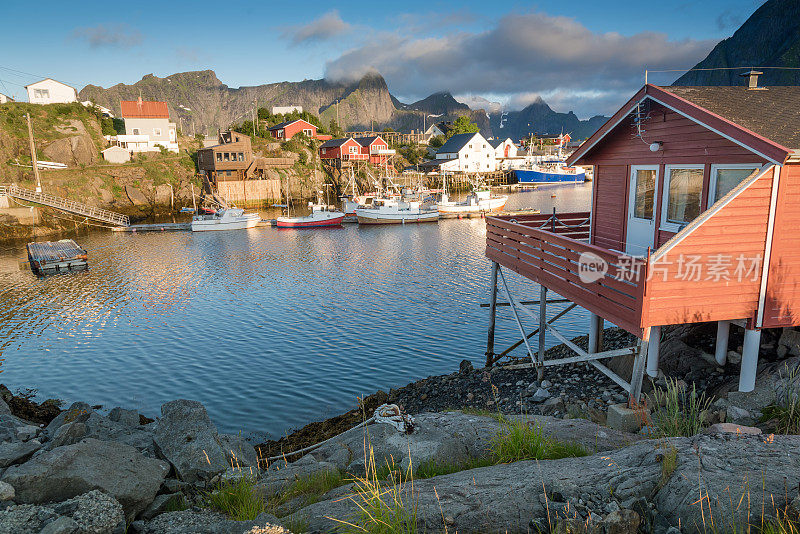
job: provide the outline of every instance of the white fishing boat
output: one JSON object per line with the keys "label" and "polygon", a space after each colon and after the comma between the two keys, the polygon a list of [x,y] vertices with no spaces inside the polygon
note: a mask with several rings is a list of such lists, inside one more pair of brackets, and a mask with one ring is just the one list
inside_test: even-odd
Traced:
{"label": "white fishing boat", "polygon": [[445,182],[445,188],[437,205],[439,212],[443,215],[481,213],[502,211],[508,199],[508,195],[496,196],[492,196],[490,188],[476,186],[471,194],[463,201],[450,201]]}
{"label": "white fishing boat", "polygon": [[359,224],[398,224],[432,222],[438,221],[439,211],[435,206],[415,200],[409,201],[403,200],[399,197],[388,197],[375,200],[371,207],[357,208],[355,211]]}
{"label": "white fishing boat", "polygon": [[212,231],[233,230],[253,228],[260,222],[261,218],[259,214],[255,213],[245,213],[243,209],[239,208],[224,208],[212,214],[203,214],[194,216],[192,220],[191,227],[192,231]]}
{"label": "white fishing boat", "polygon": [[345,216],[345,212],[335,211],[328,205],[308,203],[312,213],[308,215],[296,217],[284,216],[276,218],[276,226],[279,228],[305,228],[310,227],[333,226],[341,225]]}

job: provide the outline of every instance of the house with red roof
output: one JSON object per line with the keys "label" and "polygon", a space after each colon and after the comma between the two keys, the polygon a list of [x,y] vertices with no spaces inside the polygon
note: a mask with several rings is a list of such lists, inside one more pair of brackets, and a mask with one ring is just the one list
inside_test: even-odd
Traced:
{"label": "house with red roof", "polygon": [[294,119],[296,120],[285,121],[268,129],[273,138],[283,141],[289,140],[297,134],[304,134],[306,137],[324,140],[329,140],[332,136],[317,134],[317,127],[313,124],[302,119]]}
{"label": "house with red roof", "polygon": [[112,142],[133,152],[160,151],[160,146],[172,152],[178,152],[177,133],[176,123],[170,122],[169,110],[166,102],[156,101],[143,101],[140,96],[136,101],[120,101],[121,114],[125,127],[125,134],[109,138]]}

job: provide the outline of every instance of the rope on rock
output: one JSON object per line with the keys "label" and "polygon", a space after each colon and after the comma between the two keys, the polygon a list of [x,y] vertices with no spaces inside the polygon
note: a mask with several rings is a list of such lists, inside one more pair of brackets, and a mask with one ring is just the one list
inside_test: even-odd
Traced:
{"label": "rope on rock", "polygon": [[356,429],[363,427],[374,422],[391,425],[399,432],[409,434],[413,432],[414,428],[414,420],[410,415],[402,413],[399,407],[395,404],[383,404],[376,409],[372,417],[353,427],[316,444],[288,453],[266,458],[267,462],[283,459],[312,451],[337,438]]}

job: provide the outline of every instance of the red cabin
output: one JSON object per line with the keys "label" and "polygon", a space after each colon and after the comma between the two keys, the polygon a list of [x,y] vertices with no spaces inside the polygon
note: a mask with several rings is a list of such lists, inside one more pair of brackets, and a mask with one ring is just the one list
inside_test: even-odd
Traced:
{"label": "red cabin", "polygon": [[[493,261],[494,288],[501,265],[541,284],[543,297],[550,290],[591,312],[589,348],[572,347],[578,355],[570,361],[588,361],[638,398],[644,371],[656,377],[660,326],[713,321],[718,323],[717,362],[725,364],[730,323],[745,327],[739,390],[754,389],[761,328],[800,326],[800,216],[796,212],[800,189],[800,87],[757,87],[757,73],[746,73],[751,77],[749,87],[660,87],[647,84],[567,160],[568,165],[594,166],[592,209],[588,214],[558,214],[528,218],[487,217],[487,257]],[[638,348],[603,352],[599,346],[604,319],[639,337]],[[600,363],[599,359],[638,353],[631,381],[626,381]],[[545,303],[537,316],[541,332],[566,340],[546,318]],[[493,362],[493,311],[486,362]],[[535,365],[545,366],[542,343],[538,357],[528,348]]]}
{"label": "red cabin", "polygon": [[388,160],[388,156],[394,151],[390,151],[387,142],[379,136],[371,136],[367,137],[358,137],[354,140],[362,146],[361,153],[367,155],[368,155],[370,163],[377,165],[384,165]]}
{"label": "red cabin", "polygon": [[321,145],[319,150],[321,159],[339,159],[345,161],[365,161],[369,160],[369,154],[362,153],[362,146],[352,138],[340,138],[326,141]]}
{"label": "red cabin", "polygon": [[302,119],[296,119],[298,120],[287,121],[268,128],[273,138],[280,140],[289,140],[295,135],[300,133],[305,134],[308,138],[313,138],[317,137],[317,127],[314,125]]}

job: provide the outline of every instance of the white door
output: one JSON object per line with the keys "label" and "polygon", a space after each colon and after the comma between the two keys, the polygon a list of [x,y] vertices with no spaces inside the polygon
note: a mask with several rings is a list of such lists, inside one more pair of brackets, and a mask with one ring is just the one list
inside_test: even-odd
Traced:
{"label": "white door", "polygon": [[626,253],[633,256],[646,256],[648,247],[654,247],[655,223],[655,198],[658,181],[658,166],[632,166],[631,170],[626,241]]}

